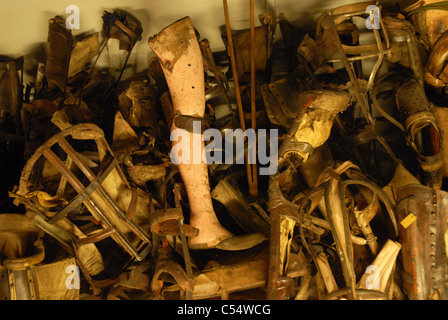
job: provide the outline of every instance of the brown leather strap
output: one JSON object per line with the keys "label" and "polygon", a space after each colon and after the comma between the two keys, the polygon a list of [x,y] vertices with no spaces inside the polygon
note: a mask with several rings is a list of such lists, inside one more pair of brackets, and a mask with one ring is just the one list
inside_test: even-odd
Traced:
{"label": "brown leather strap", "polygon": [[[183,129],[191,133],[198,133],[202,134],[208,127],[208,126],[204,118],[195,116],[185,115],[181,115],[179,111],[176,111],[175,115],[174,116],[174,123],[177,128]],[[200,132],[195,132],[194,127],[195,122],[199,122],[200,124]]]}
{"label": "brown leather strap", "polygon": [[106,239],[106,238],[111,236],[115,233],[115,229],[113,227],[109,227],[109,228],[103,230],[90,236],[83,238],[77,239],[76,242],[77,245],[80,246],[97,242]]}
{"label": "brown leather strap", "polygon": [[[180,235],[181,231],[179,225],[179,221],[184,218],[183,216],[183,212],[181,208],[167,208],[153,211],[150,216],[150,225],[151,231],[157,234],[162,235]],[[188,225],[184,224],[184,231],[186,236],[194,236],[198,234],[199,230],[195,228]]]}
{"label": "brown leather strap", "polygon": [[137,188],[132,188],[132,197],[127,210],[126,215],[127,219],[131,220],[133,216],[136,211],[137,205],[138,196],[138,192]]}

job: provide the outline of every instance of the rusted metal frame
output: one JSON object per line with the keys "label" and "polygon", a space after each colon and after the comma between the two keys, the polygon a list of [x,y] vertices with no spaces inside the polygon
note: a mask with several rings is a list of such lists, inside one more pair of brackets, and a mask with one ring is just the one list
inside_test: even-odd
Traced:
{"label": "rusted metal frame", "polygon": [[70,233],[64,229],[56,225],[50,224],[46,221],[47,217],[31,202],[26,203],[34,210],[32,211],[28,211],[25,215],[29,218],[40,228],[60,242],[63,247],[72,255],[74,256],[74,249],[71,245],[76,241],[75,237]]}
{"label": "rusted metal frame", "polygon": [[384,60],[385,54],[385,53],[379,32],[376,28],[373,28],[373,31],[378,48],[379,52],[379,55],[377,60],[370,74],[366,88],[366,92],[370,92],[371,89],[373,85],[378,72]]}
{"label": "rusted metal frame", "polygon": [[[47,160],[55,166],[73,187],[77,192],[83,192],[84,186],[79,180],[65,165],[59,157],[49,148],[44,149],[42,153]],[[105,223],[108,228],[110,227],[114,228],[118,241],[124,246],[131,255],[135,257],[139,262],[143,259],[136,251],[119,230],[115,227],[92,199],[88,197],[84,201],[85,205],[90,208],[97,213],[101,220]]]}
{"label": "rusted metal frame", "polygon": [[[135,211],[136,205],[136,199],[137,195],[135,191],[132,194],[132,198],[130,202],[129,208],[134,210],[128,210],[127,213],[123,211],[111,197],[101,184],[102,183],[98,183],[98,189],[102,195],[106,200],[114,209],[118,214],[136,233],[144,242],[150,243],[151,241],[147,234],[142,230],[140,226],[136,225],[129,217],[133,215],[133,211]],[[97,178],[91,170],[78,155],[71,145],[67,141],[64,137],[58,141],[58,143],[61,147],[86,176],[91,183]],[[118,165],[114,168],[118,170]]]}
{"label": "rusted metal frame", "polygon": [[[331,32],[337,46],[342,59],[341,59],[348,74],[350,80],[352,84],[356,98],[363,112],[365,118],[369,125],[375,126],[375,120],[372,115],[367,108],[367,104],[366,95],[362,93],[352,67],[346,55],[336,29],[333,17],[328,15],[324,20],[325,24],[322,24],[323,27]],[[384,138],[377,135],[376,140],[378,141],[395,163],[399,163],[398,159]]]}
{"label": "rusted metal frame", "polygon": [[[246,131],[246,127],[241,95],[238,76],[235,57],[233,42],[231,31],[230,21],[227,0],[223,0],[224,13],[225,17],[226,31],[228,44],[227,49],[230,58],[233,77],[238,110],[240,123],[240,127],[244,133]],[[258,197],[258,183],[255,182],[253,177],[252,166],[248,160],[248,154],[249,153],[245,152],[245,161],[247,174],[247,178],[249,187],[249,192],[252,197]]]}
{"label": "rusted metal frame", "polygon": [[[364,10],[363,12],[356,12],[331,16],[330,15],[323,19],[325,23],[321,26],[330,31],[335,41],[341,55],[341,59],[333,59],[332,62],[342,62],[349,75],[350,80],[355,88],[355,93],[363,110],[367,112],[367,101],[361,98],[363,95],[356,81],[356,77],[352,68],[351,62],[378,57],[373,69],[369,77],[366,92],[370,91],[373,82],[386,54],[390,52],[390,44],[388,35],[380,18],[380,22],[383,27],[383,32],[385,35],[387,46],[386,45],[387,50],[384,50],[381,38],[377,29],[373,28],[373,30],[378,51],[372,54],[363,56],[347,57],[343,46],[340,40],[336,27],[335,20],[342,16],[348,18],[362,14],[365,14]],[[369,115],[369,112],[366,113],[367,120],[374,120]],[[332,23],[329,23],[330,19]]]}
{"label": "rusted metal frame", "polygon": [[[185,264],[186,273],[187,279],[191,279],[193,282],[193,274],[191,258],[188,247],[184,226],[184,218],[178,218],[178,222],[179,226],[181,240],[182,244],[183,256]],[[176,183],[174,187],[175,191],[175,204],[176,208],[181,208],[180,204],[179,195],[179,187]],[[193,291],[186,288],[186,300],[193,300]]]}
{"label": "rusted metal frame", "polygon": [[[341,22],[349,18],[356,16],[364,16],[367,14],[365,9],[366,9],[368,5],[378,5],[380,11],[382,7],[377,2],[371,1],[362,2],[353,4],[344,5],[339,7],[332,10],[331,13],[338,21],[342,16],[342,21]],[[380,17],[380,23],[381,29],[384,35],[387,47],[390,48],[390,40],[386,29],[382,19]],[[345,10],[349,8],[354,8],[354,11],[338,13]],[[370,17],[370,14],[367,15]]]}
{"label": "rusted metal frame", "polygon": [[[380,55],[379,51],[378,53],[374,53],[362,56],[359,56],[347,57],[347,59],[350,63],[351,62],[376,58],[380,56]],[[330,60],[325,60],[330,63],[340,62],[343,60],[341,59],[328,59]],[[387,50],[383,50],[383,54],[385,55],[391,53],[392,50],[390,49],[385,49]]]}
{"label": "rusted metal frame", "polygon": [[47,223],[53,224],[66,216],[73,210],[77,207],[88,197],[93,193],[104,180],[108,175],[112,169],[118,165],[117,160],[113,158],[106,161],[106,165],[104,170],[92,181],[90,185],[85,188],[82,193],[80,193],[65,207],[57,213],[51,218],[46,220]]}
{"label": "rusted metal frame", "polygon": [[187,277],[184,269],[176,262],[169,257],[167,253],[163,251],[159,251],[155,256],[156,257],[154,271],[151,283],[151,287],[152,291],[158,291],[163,288],[160,283],[159,279],[162,274],[166,273],[172,276],[175,281],[180,289],[181,290],[192,292],[194,291],[194,280]]}
{"label": "rusted metal frame", "polygon": [[160,188],[159,197],[161,201],[167,209],[168,205],[166,195],[166,193],[167,185],[172,178],[178,173],[180,173],[178,168],[174,168],[166,177],[163,182],[163,183]]}
{"label": "rusted metal frame", "polygon": [[322,27],[328,30],[333,38],[337,46],[339,52],[341,56],[341,60],[348,74],[350,80],[353,86],[355,95],[359,104],[360,105],[365,117],[369,124],[373,124],[375,122],[372,116],[368,110],[366,104],[367,106],[366,97],[362,93],[360,88],[356,77],[352,67],[348,60],[347,56],[344,50],[338,33],[336,27],[333,16],[327,15],[322,22]]}
{"label": "rusted metal frame", "polygon": [[[267,299],[272,300],[282,300],[289,299],[289,292],[287,288],[283,288],[283,290],[279,290],[281,283],[285,281],[281,264],[281,259],[279,250],[280,244],[280,224],[282,216],[290,217],[296,221],[300,222],[297,213],[299,207],[285,199],[279,187],[279,178],[281,174],[278,170],[269,180],[268,193],[269,195],[268,208],[270,216],[270,221],[269,256],[269,264],[267,286]],[[294,135],[299,125],[305,111],[301,111],[292,123],[284,140],[280,146],[278,153],[279,159],[279,168],[286,163],[285,154]],[[312,146],[308,146],[311,148],[308,152],[313,153]],[[307,147],[306,143],[301,147]]]}

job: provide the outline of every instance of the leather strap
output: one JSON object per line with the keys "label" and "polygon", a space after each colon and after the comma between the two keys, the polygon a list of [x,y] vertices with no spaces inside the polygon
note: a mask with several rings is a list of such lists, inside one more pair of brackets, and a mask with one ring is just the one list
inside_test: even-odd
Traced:
{"label": "leather strap", "polygon": [[77,245],[80,246],[88,244],[97,242],[105,239],[115,234],[115,230],[113,227],[109,227],[109,228],[101,230],[101,231],[90,236],[83,238],[77,239],[76,242]]}
{"label": "leather strap", "polygon": [[136,212],[138,196],[137,188],[132,188],[132,195],[131,200],[128,207],[126,214],[126,218],[130,220],[132,220],[132,218],[135,212]]}
{"label": "leather strap", "polygon": [[[206,122],[203,117],[192,116],[188,115],[183,115],[178,111],[177,110],[174,116],[174,123],[177,128],[183,129],[191,133],[198,133],[202,134],[205,130],[209,128],[208,124]],[[195,122],[199,122],[200,124],[200,132],[196,132],[195,129]]]}

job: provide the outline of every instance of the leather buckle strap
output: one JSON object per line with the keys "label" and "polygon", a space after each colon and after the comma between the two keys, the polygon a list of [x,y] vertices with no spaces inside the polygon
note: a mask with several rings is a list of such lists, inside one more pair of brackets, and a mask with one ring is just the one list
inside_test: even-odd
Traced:
{"label": "leather buckle strap", "polygon": [[[181,208],[166,208],[157,210],[151,213],[150,218],[150,225],[151,231],[159,235],[180,235],[181,231],[179,225],[179,221],[184,219],[183,213]],[[186,236],[192,236],[197,235],[199,231],[195,228],[188,225],[184,225],[184,231]]]}
{"label": "leather buckle strap", "polygon": [[306,142],[302,142],[298,141],[290,140],[284,147],[280,155],[282,157],[287,157],[290,153],[299,152],[304,152],[309,154],[309,155],[313,154],[314,151],[314,147],[310,144]]}
{"label": "leather buckle strap", "polygon": [[[200,117],[188,115],[183,115],[179,112],[181,111],[176,111],[174,115],[174,123],[177,128],[183,129],[191,133],[198,133],[202,134],[205,130],[209,128],[208,124],[207,123],[203,117]],[[201,132],[197,132],[197,123],[195,127],[195,125],[198,121],[200,124],[199,128]]]}

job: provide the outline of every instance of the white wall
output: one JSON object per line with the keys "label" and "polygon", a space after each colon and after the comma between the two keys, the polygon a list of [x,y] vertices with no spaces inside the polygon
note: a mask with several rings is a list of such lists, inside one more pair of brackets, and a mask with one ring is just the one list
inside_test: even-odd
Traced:
{"label": "white wall", "polygon": [[[48,29],[48,20],[57,15],[68,17],[64,10],[70,5],[77,5],[80,10],[80,30],[73,30],[74,36],[83,33],[88,34],[102,30],[102,15],[105,10],[112,12],[116,8],[124,10],[135,16],[142,24],[143,30],[142,39],[133,50],[129,63],[134,67],[134,71],[139,72],[146,69],[148,60],[153,54],[147,43],[148,38],[176,20],[186,16],[190,16],[196,28],[200,33],[202,38],[208,38],[213,50],[225,50],[221,37],[221,29],[225,24],[223,9],[223,2],[218,0],[72,0],[0,0],[0,54],[14,57],[25,56],[25,68],[29,77],[33,77],[37,59],[42,59],[45,53]],[[299,25],[312,24],[315,18],[324,11],[341,5],[360,1],[352,0],[255,0],[255,16],[267,11],[274,12],[277,17],[284,17],[289,21]],[[249,27],[249,0],[228,0],[232,29],[243,29]],[[113,46],[110,51],[113,59],[121,58],[125,55],[119,53]],[[112,60],[118,67],[121,60]],[[107,62],[103,59],[101,64]]]}

